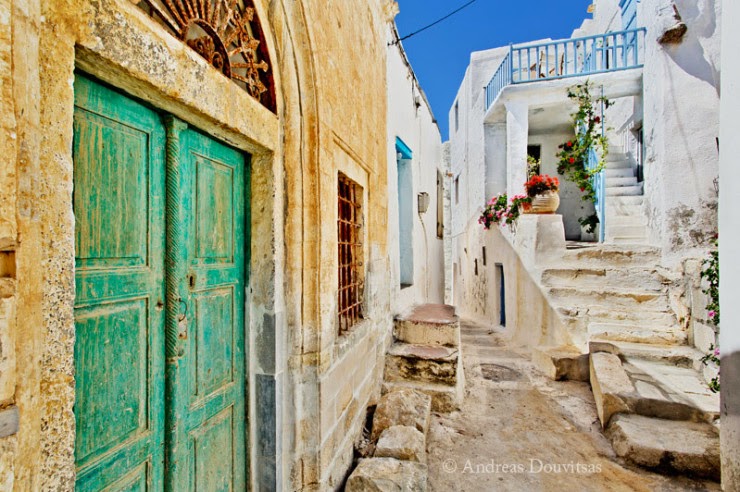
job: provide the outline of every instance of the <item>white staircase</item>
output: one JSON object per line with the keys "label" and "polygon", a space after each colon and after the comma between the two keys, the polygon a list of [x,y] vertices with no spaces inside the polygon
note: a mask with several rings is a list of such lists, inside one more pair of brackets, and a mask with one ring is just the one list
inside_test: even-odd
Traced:
{"label": "white staircase", "polygon": [[[590,380],[601,423],[618,456],[639,465],[662,472],[683,474],[719,480],[719,442],[716,425],[719,412],[719,396],[708,389],[700,352],[691,345],[687,328],[672,307],[673,290],[681,278],[680,273],[660,266],[660,255],[658,249],[644,245],[600,244],[585,248],[570,249],[559,263],[541,272],[540,283],[550,303],[575,341],[587,343],[588,349],[572,347],[540,347],[535,349],[533,359],[543,372],[556,379]],[[623,238],[637,239],[637,233],[621,233]],[[619,199],[643,198],[637,195],[621,195]],[[621,214],[619,220],[629,216]]]}
{"label": "white staircase", "polygon": [[605,242],[615,244],[647,244],[648,238],[647,220],[643,210],[643,183],[638,183],[634,170],[626,154],[617,152],[610,152],[607,156],[605,167],[605,207],[606,221]]}

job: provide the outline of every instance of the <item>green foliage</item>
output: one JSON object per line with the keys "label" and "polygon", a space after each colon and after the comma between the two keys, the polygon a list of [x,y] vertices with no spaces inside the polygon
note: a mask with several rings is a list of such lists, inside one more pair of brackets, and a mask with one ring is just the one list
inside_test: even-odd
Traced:
{"label": "green foliage", "polygon": [[527,174],[528,178],[540,174],[541,163],[541,159],[538,159],[530,155],[527,155]]}
{"label": "green foliage", "polygon": [[[707,301],[706,308],[708,317],[713,324],[717,327],[715,331],[719,332],[720,316],[719,293],[719,265],[718,238],[717,236],[714,241],[714,249],[708,253],[708,257],[703,261],[702,270],[700,274],[701,278],[707,282],[707,287],[703,288],[702,292],[707,295]],[[720,367],[720,352],[718,346],[711,345],[709,353],[702,357],[701,361],[706,365],[713,363]],[[720,377],[718,373],[708,384],[711,391],[716,392],[720,392]]]}
{"label": "green foliage", "polygon": [[701,291],[708,296],[708,300],[706,307],[708,312],[708,316],[715,326],[719,327],[720,321],[719,290],[719,254],[717,248],[717,240],[715,239],[714,244],[715,248],[709,253],[709,257],[703,261],[703,267],[701,273],[701,278],[707,282],[708,286]]}
{"label": "green foliage", "polygon": [[[715,347],[714,345],[710,345],[709,353],[703,356],[700,360],[705,365],[709,365],[709,363],[714,363],[718,368],[720,365],[720,354],[719,347]],[[720,391],[720,374],[713,378],[709,381],[708,386],[711,391],[716,393]]]}
{"label": "green foliage", "polygon": [[581,225],[586,228],[586,233],[591,234],[595,233],[596,227],[599,223],[598,215],[594,213],[588,216],[583,217],[578,220]]}
{"label": "green foliage", "polygon": [[[611,102],[603,96],[597,97],[591,96],[591,84],[587,82],[583,84],[579,84],[568,89],[568,97],[577,103],[577,111],[571,114],[576,137],[560,145],[560,151],[557,155],[559,160],[557,168],[559,174],[564,175],[578,186],[582,193],[582,200],[596,201],[596,191],[593,186],[592,177],[603,169],[608,151],[608,140],[602,133],[601,104],[608,108]],[[594,169],[588,170],[588,155],[592,147],[600,157],[599,163]]]}

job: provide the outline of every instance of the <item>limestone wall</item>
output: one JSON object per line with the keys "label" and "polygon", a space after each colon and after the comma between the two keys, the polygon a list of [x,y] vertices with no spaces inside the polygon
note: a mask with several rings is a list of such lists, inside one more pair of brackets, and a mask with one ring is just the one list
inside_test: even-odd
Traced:
{"label": "limestone wall", "polygon": [[[0,420],[13,420],[14,413],[16,378],[16,346],[15,307],[17,302],[15,253],[17,246],[16,198],[17,194],[15,159],[5,159],[0,160]],[[15,156],[18,151],[18,127],[16,117],[15,91],[21,89],[14,86],[12,31],[13,27],[11,23],[13,7],[11,0],[3,0],[0,4],[0,154],[4,156]],[[0,437],[0,489],[9,490],[13,489],[15,471],[14,458],[17,448],[17,438],[13,435]]]}
{"label": "limestone wall", "polygon": [[[444,191],[438,198],[437,187],[438,171],[444,184],[448,181],[442,157],[442,148],[440,132],[430,106],[422,91],[400,43],[396,45],[396,30],[391,27],[387,35],[388,47],[387,80],[388,86],[388,124],[387,147],[389,208],[388,213],[388,240],[391,271],[392,310],[394,314],[402,313],[414,304],[429,303],[442,303],[444,299],[444,286],[443,239],[437,235],[437,199],[444,200]],[[398,193],[398,170],[395,146],[396,138],[400,138],[414,153],[411,163],[412,187],[410,198],[414,209],[412,226],[414,271],[414,281],[411,286],[400,288],[400,273]],[[417,199],[418,193],[426,192],[429,197],[429,208],[425,214],[419,213]]]}
{"label": "limestone wall", "polygon": [[[4,157],[0,171],[0,419],[13,404],[20,414],[18,433],[0,439],[0,488],[4,490],[72,490],[74,486],[74,219],[72,211],[72,127],[74,70],[82,70],[251,154],[251,259],[247,311],[249,350],[250,478],[254,490],[325,490],[338,487],[349,467],[353,440],[359,435],[367,404],[378,390],[384,344],[391,330],[387,225],[385,31],[388,18],[378,0],[358,6],[344,1],[255,2],[271,57],[277,95],[276,115],[263,107],[130,2],[122,0],[3,0],[0,4],[0,150]],[[336,205],[337,175],[339,170],[355,179],[365,189],[366,317],[349,335],[338,337],[336,321],[337,259]]]}

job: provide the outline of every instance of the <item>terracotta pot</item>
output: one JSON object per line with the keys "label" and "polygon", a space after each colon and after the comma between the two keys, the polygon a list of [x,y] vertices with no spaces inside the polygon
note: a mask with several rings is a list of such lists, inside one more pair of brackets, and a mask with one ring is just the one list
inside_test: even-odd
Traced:
{"label": "terracotta pot", "polygon": [[560,202],[558,193],[550,190],[532,197],[531,211],[527,213],[537,214],[554,214],[558,207]]}
{"label": "terracotta pot", "polygon": [[527,202],[523,202],[522,204],[521,202],[521,213],[524,214],[528,214],[532,213],[531,210],[531,203]]}

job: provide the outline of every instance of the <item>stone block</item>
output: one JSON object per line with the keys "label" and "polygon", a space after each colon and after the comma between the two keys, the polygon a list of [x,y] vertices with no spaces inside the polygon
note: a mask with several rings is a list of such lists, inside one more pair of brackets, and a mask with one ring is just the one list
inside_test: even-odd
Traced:
{"label": "stone block", "polygon": [[460,330],[459,319],[455,314],[454,307],[441,304],[427,304],[414,307],[411,312],[394,320],[394,338],[400,342],[415,344],[456,347],[460,345]]}
{"label": "stone block", "polygon": [[624,369],[618,355],[601,352],[590,354],[590,380],[599,418],[605,428],[614,414],[629,411],[629,406],[626,396],[635,393],[635,388]]}
{"label": "stone block", "polygon": [[371,458],[361,460],[359,464],[348,479],[345,492],[423,492],[427,490],[427,480],[428,470],[425,464],[409,461],[402,461],[391,458]]}
{"label": "stone block", "polygon": [[8,437],[17,433],[19,428],[19,412],[17,406],[11,406],[4,409],[0,410],[0,438]]}
{"label": "stone block", "polygon": [[389,381],[416,381],[455,385],[458,377],[457,370],[459,355],[459,351],[455,348],[424,345],[417,345],[402,343],[396,343],[390,349],[386,357],[385,366],[385,379]]}
{"label": "stone block", "polygon": [[376,457],[384,457],[407,461],[413,461],[426,463],[426,442],[425,435],[414,427],[406,426],[392,426],[383,431],[378,441],[374,455]]}
{"label": "stone block", "polygon": [[514,246],[526,267],[549,264],[561,259],[566,253],[565,234],[562,215],[552,214],[521,215],[517,221],[517,231],[514,240]]}
{"label": "stone block", "polygon": [[574,347],[535,347],[532,351],[532,362],[538,370],[553,380],[564,380],[585,381],[589,381],[589,354],[583,354]]}
{"label": "stone block", "polygon": [[398,425],[412,426],[426,435],[430,424],[432,401],[431,397],[421,392],[407,388],[398,388],[382,396],[374,414],[371,440],[376,441],[385,429]]}
{"label": "stone block", "polygon": [[394,321],[394,339],[405,343],[455,347],[460,345],[460,335],[459,322],[440,324],[421,322],[402,319]]}
{"label": "stone block", "polygon": [[635,415],[618,415],[613,418],[606,432],[617,455],[636,464],[662,472],[677,473],[720,481],[720,451],[719,438],[716,428],[709,424],[681,421],[665,420]]}
{"label": "stone block", "polygon": [[[442,384],[418,382],[409,382],[403,381],[393,382],[387,381],[383,383],[382,392],[387,393],[399,389],[412,389],[423,393],[427,395],[431,398],[431,409],[435,412],[448,413],[459,409],[462,403],[464,390],[464,380],[460,376],[455,386]],[[462,376],[462,370],[458,366],[458,373]]]}

